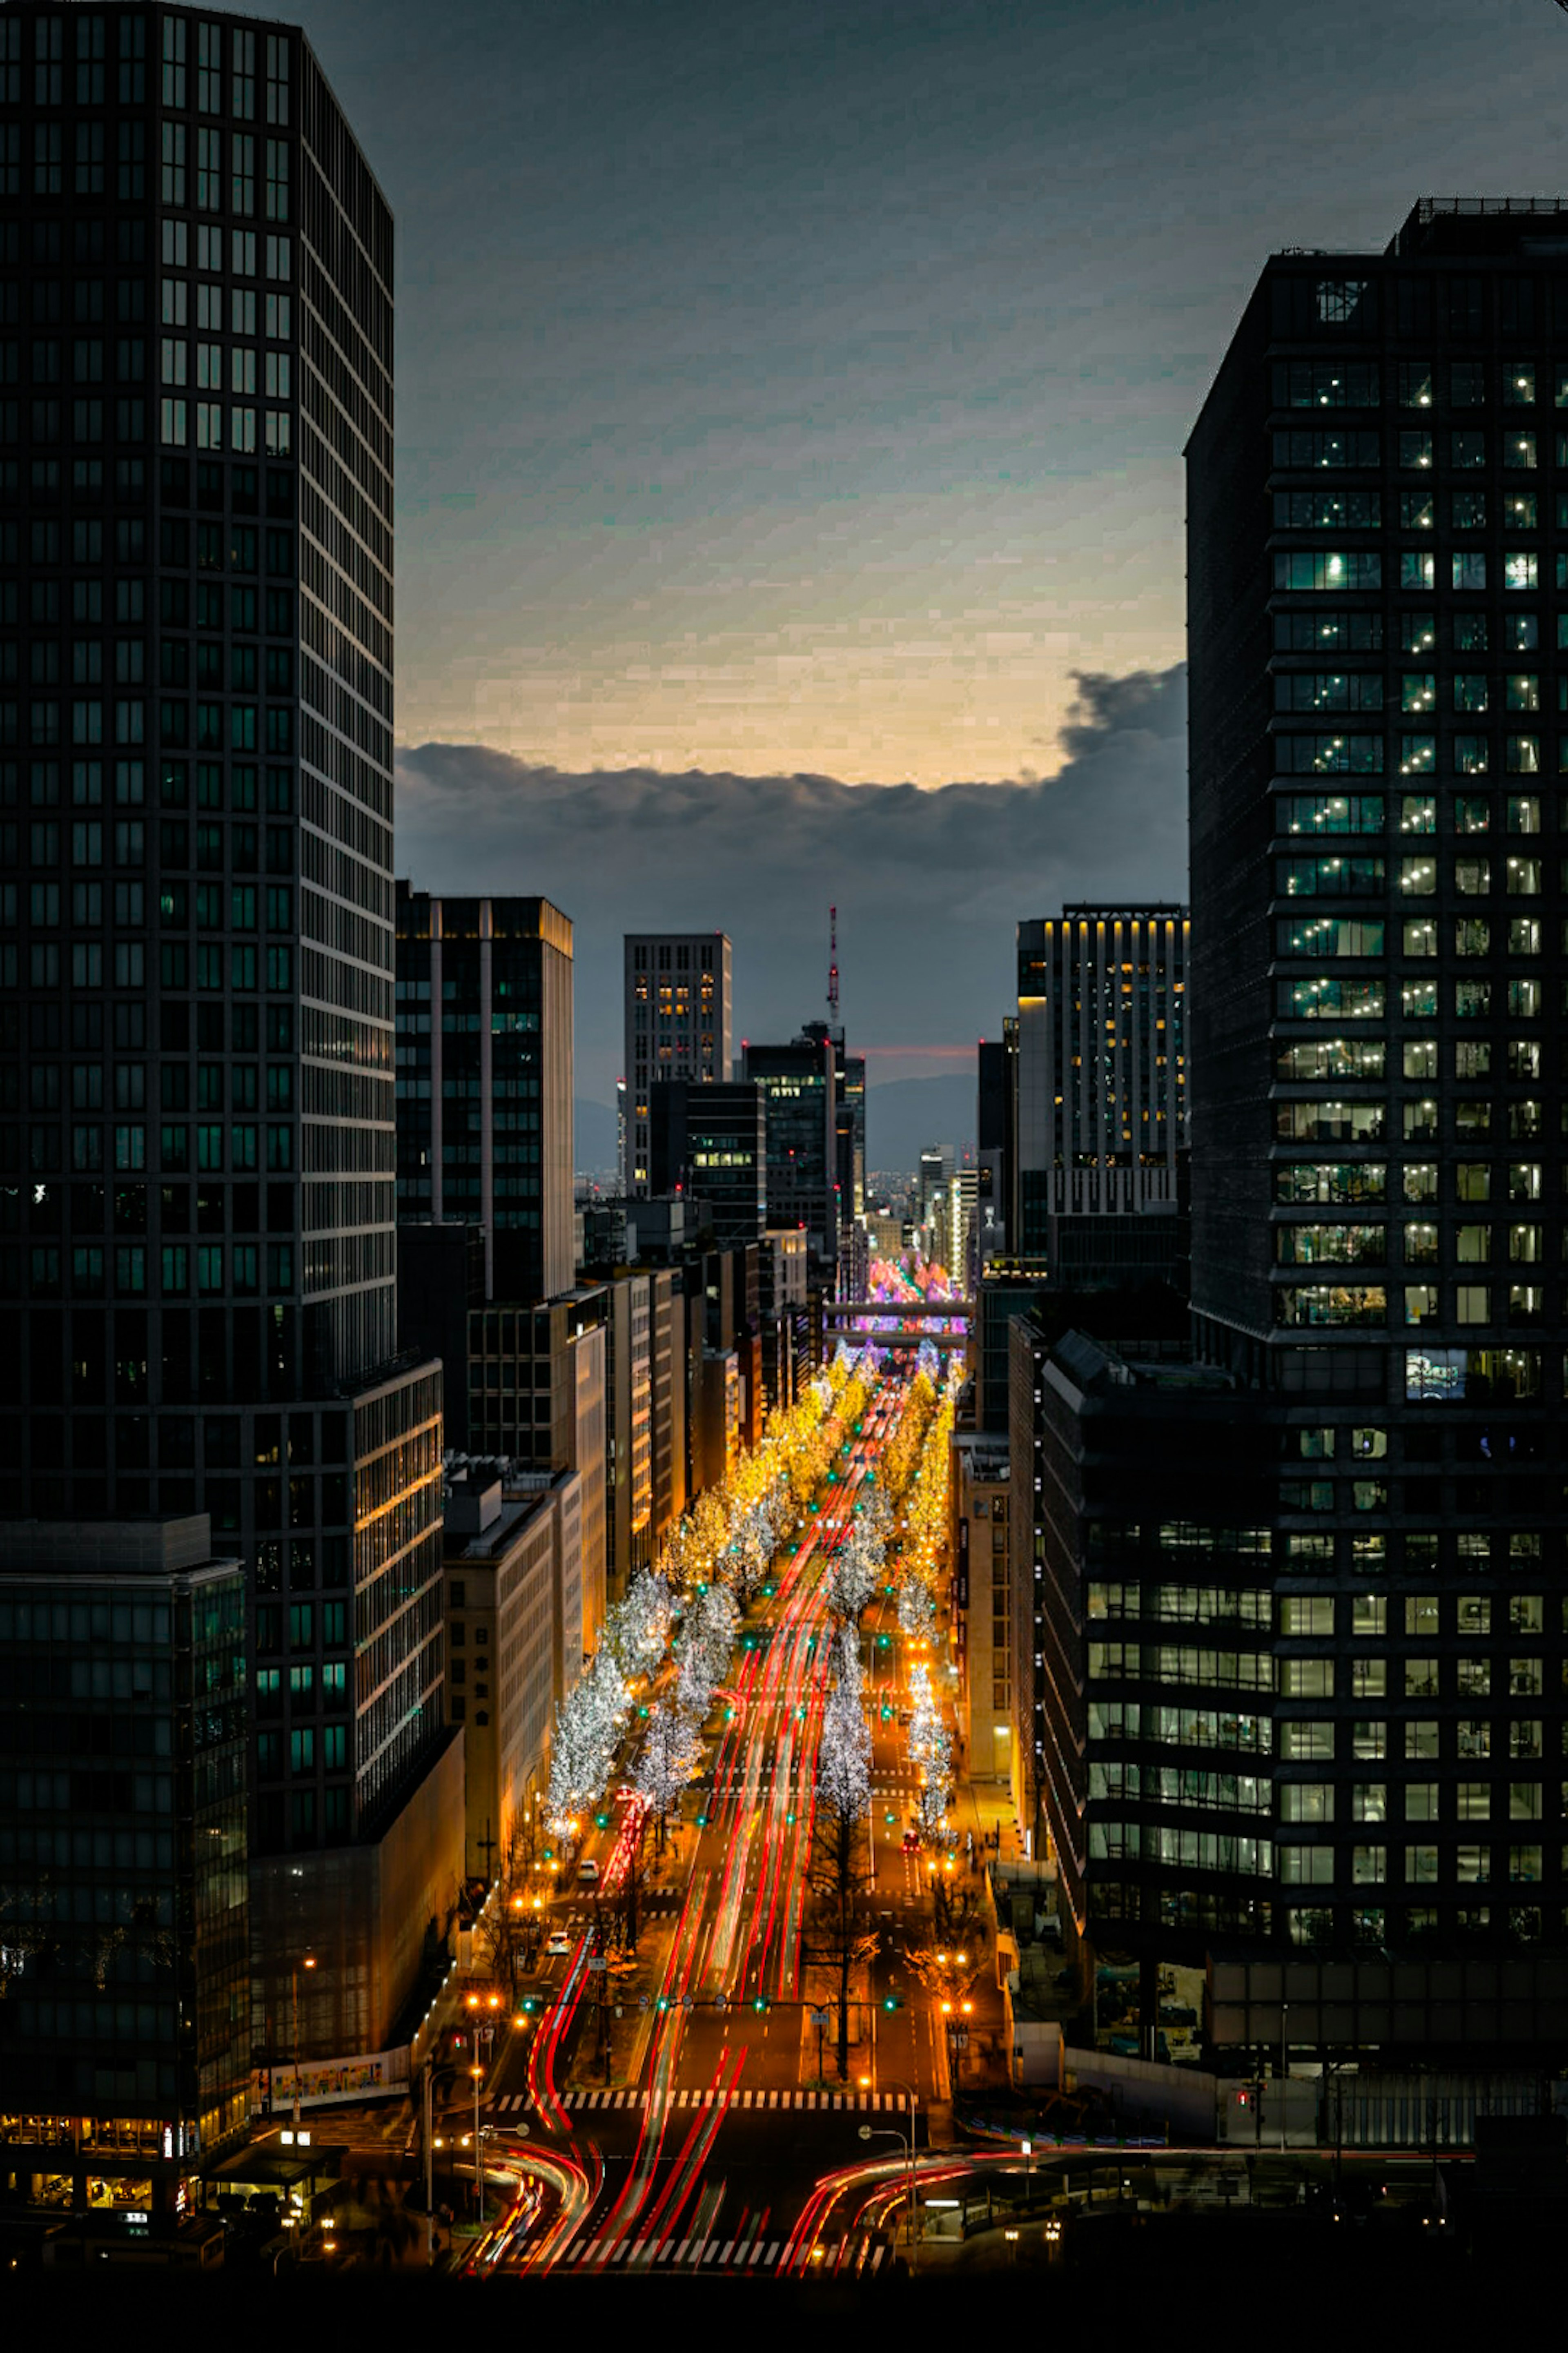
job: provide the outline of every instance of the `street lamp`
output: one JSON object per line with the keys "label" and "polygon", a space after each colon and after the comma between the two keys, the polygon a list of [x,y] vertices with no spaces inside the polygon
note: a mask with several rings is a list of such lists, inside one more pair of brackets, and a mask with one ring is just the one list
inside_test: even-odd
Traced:
{"label": "street lamp", "polygon": [[301,1961],[296,1961],[291,1969],[293,2042],[293,2082],[292,2121],[297,2133],[300,2121],[300,2050],[299,1999],[299,1973],[301,1966],[308,1971],[314,1969],[316,1963],[313,1955],[306,1955]]}
{"label": "street lamp", "polygon": [[474,2083],[474,2130],[475,2181],[478,2220],[483,2224],[485,2208],[484,2192],[485,2189],[480,2137],[480,2092],[484,2073],[482,2065],[477,2063],[469,2070]]}
{"label": "street lamp", "polygon": [[[906,2094],[909,2101],[909,2131],[907,2140],[909,2189],[910,2264],[911,2274],[918,2269],[917,2246],[918,2200],[915,2158],[916,2112],[918,2108],[918,2094],[914,2087],[900,2079],[883,2078],[884,2083]],[[860,2088],[871,2088],[872,2079],[868,2074],[859,2077]],[[904,2142],[906,2137],[901,2130],[884,2133],[879,2137],[894,2137]],[[873,2137],[871,2126],[861,2126],[859,2136],[863,2140]]]}

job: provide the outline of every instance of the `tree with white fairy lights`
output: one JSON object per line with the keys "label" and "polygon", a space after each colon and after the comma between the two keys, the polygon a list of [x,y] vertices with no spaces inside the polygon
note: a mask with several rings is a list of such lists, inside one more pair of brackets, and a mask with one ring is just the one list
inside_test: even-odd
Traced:
{"label": "tree with white fairy lights", "polygon": [[626,1679],[653,1672],[664,1656],[674,1616],[670,1591],[663,1577],[645,1567],[632,1576],[626,1597],[606,1614],[603,1646],[610,1651],[622,1676]]}
{"label": "tree with white fairy lights", "polygon": [[651,1709],[641,1750],[631,1778],[632,1786],[658,1820],[658,1851],[664,1851],[668,1813],[700,1771],[703,1755],[697,1725],[677,1707],[660,1702]]}
{"label": "tree with white fairy lights", "polygon": [[920,1786],[916,1810],[922,1831],[928,1839],[941,1841],[946,1833],[948,1810],[952,1797],[952,1741],[931,1686],[930,1672],[923,1663],[917,1666],[910,1676],[912,1704],[907,1750]]}
{"label": "tree with white fairy lights", "polygon": [[854,1972],[873,1957],[879,1939],[868,1928],[866,1911],[865,1829],[870,1803],[871,1740],[864,1715],[861,1667],[854,1628],[843,1628],[833,1648],[836,1683],[825,1706],[816,1761],[815,1857],[811,1877],[815,1901],[807,1957],[835,1986],[837,2000],[837,2063],[840,2081],[847,2080],[849,1991]]}
{"label": "tree with white fairy lights", "polygon": [[883,1544],[859,1521],[853,1521],[849,1532],[833,1552],[823,1583],[822,1595],[826,1610],[837,1625],[857,1628],[864,1612],[881,1589],[884,1575]]}
{"label": "tree with white fairy lights", "polygon": [[552,1738],[547,1804],[552,1826],[575,1821],[592,1808],[605,1788],[612,1765],[624,1714],[630,1703],[630,1692],[609,1649],[599,1650],[589,1669],[558,1707]]}

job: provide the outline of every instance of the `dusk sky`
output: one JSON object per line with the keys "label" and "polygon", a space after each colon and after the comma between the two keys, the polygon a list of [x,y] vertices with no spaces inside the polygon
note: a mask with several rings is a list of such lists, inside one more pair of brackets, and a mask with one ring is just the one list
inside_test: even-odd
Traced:
{"label": "dusk sky", "polygon": [[1552,193],[1565,185],[1562,110],[1542,93],[1568,87],[1568,19],[1548,0],[1037,0],[1026,7],[938,0],[791,0],[791,5],[316,0],[300,12],[398,216],[398,868],[426,888],[544,892],[576,920],[580,1092],[607,1101],[618,1060],[619,933],[637,922],[722,926],[734,937],[738,1028],[775,1034],[820,1011],[827,900],[839,903],[848,1025],[882,1077],[949,1070],[1007,1008],[1013,922],[1077,897],[1184,891],[1182,445],[1265,254],[1281,245],[1381,248],[1418,195]]}

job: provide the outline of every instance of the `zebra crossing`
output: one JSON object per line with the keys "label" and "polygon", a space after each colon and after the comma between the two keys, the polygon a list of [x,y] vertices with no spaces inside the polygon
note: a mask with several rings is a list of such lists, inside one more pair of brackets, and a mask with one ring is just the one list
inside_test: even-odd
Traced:
{"label": "zebra crossing", "polygon": [[[906,2094],[872,2091],[827,2092],[756,2088],[736,2092],[728,2102],[731,2109],[860,2113],[900,2112],[908,2105]],[[564,2110],[583,2112],[612,2109],[642,2110],[647,2107],[651,2093],[646,2087],[566,2091],[559,2096],[559,2104]],[[708,2109],[720,2103],[714,2090],[681,2089],[668,2094],[668,2105],[675,2109]],[[526,2094],[499,2094],[487,2104],[493,2116],[517,2115],[533,2105]]]}
{"label": "zebra crossing", "polygon": [[[645,1916],[679,1911],[685,1900],[683,1894],[676,1889],[643,1890],[639,1897],[639,1911]],[[574,1904],[551,1926],[562,1926],[568,1934],[579,1934],[593,1924],[596,1915],[593,1908]]]}
{"label": "zebra crossing", "polygon": [[[797,2243],[791,2238],[765,2242],[760,2236],[748,2245],[743,2237],[723,2240],[716,2235],[706,2240],[666,2238],[661,2242],[645,2238],[611,2243],[602,2259],[606,2268],[684,2268],[694,2272],[706,2269],[771,2272],[794,2260]],[[605,2242],[597,2237],[568,2257],[563,2268],[583,2270],[596,2265]],[[865,2255],[865,2272],[877,2273],[888,2250],[879,2242]]]}

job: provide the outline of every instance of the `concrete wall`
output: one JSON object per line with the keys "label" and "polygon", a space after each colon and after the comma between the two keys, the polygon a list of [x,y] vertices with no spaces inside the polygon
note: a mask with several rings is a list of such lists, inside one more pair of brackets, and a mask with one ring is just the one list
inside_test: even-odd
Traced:
{"label": "concrete wall", "polygon": [[[1220,2086],[1215,2076],[1197,2070],[1126,2057],[1106,2052],[1074,2049],[1067,2053],[1068,2085],[1083,2091],[1092,2087],[1103,2093],[1130,2128],[1143,2133],[1168,2130],[1171,2139],[1211,2145],[1216,2137],[1216,2105]],[[1315,2100],[1308,2098],[1307,2113],[1315,2119]],[[1277,2121],[1273,2146],[1279,2147]]]}
{"label": "concrete wall", "polygon": [[[255,2010],[263,2021],[261,2063],[292,2058],[294,1981],[299,1972],[300,2049],[304,2059],[378,2052],[394,2046],[396,2029],[417,1985],[428,1925],[442,1934],[462,1873],[465,1813],[464,1741],[456,1726],[420,1783],[378,1840],[320,1852],[263,1858],[252,1862],[252,1968],[256,1987]],[[306,1971],[301,1965],[310,1955],[321,1956],[321,1965]]]}

